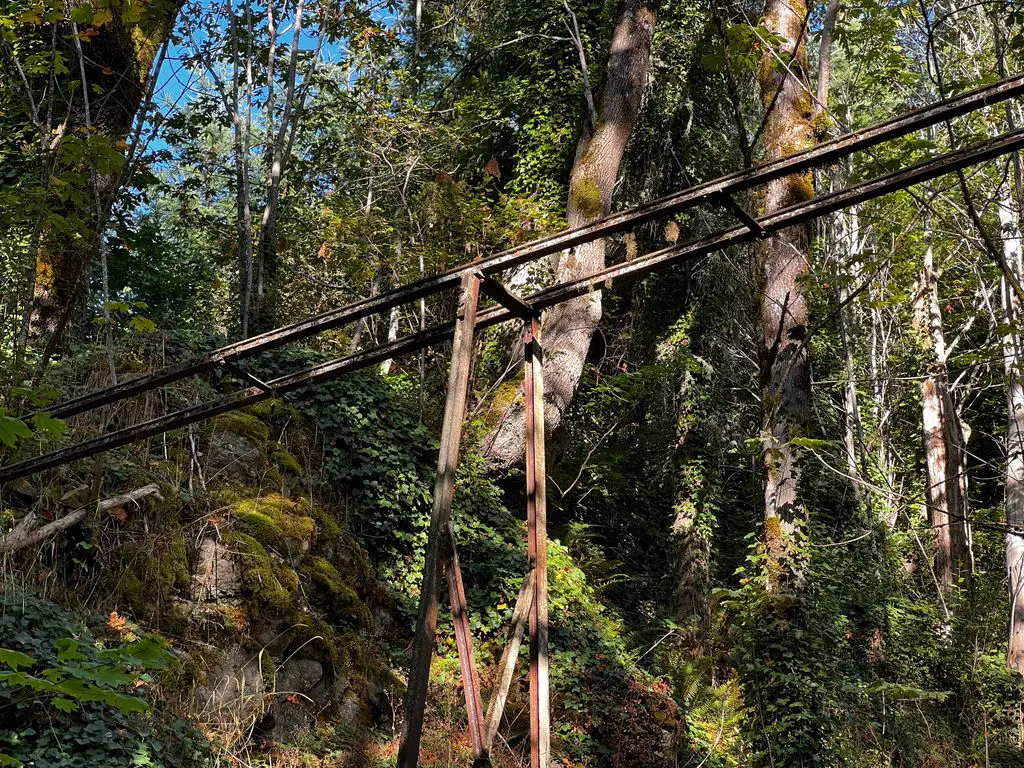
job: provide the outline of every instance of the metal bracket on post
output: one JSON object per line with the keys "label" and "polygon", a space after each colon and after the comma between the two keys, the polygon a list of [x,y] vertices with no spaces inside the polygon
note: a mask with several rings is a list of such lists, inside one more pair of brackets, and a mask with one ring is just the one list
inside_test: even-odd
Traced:
{"label": "metal bracket on post", "polygon": [[[463,276],[452,350],[452,356],[442,428],[430,526],[425,554],[418,620],[413,641],[413,654],[405,700],[405,716],[397,763],[400,768],[417,768],[431,662],[435,642],[441,575],[447,573],[457,627],[465,618],[465,602],[450,524],[462,427],[464,422],[471,370],[480,281],[475,275],[468,273]],[[471,715],[475,705],[478,722],[470,724],[474,734],[475,763],[487,765],[482,721],[480,717],[479,689],[474,683],[476,677],[470,642],[464,654],[460,643],[460,660],[465,674],[467,667],[472,671],[466,677],[467,708]],[[465,624],[468,640],[468,620]]]}
{"label": "metal bracket on post", "polygon": [[520,297],[507,288],[503,283],[479,270],[474,273],[481,282],[481,288],[488,296],[496,301],[509,311],[528,322],[533,319],[539,317],[539,311],[526,302]]}
{"label": "metal bracket on post", "polygon": [[525,401],[528,555],[534,575],[533,600],[529,617],[530,647],[530,704],[531,768],[548,768],[550,760],[550,711],[549,706],[547,571],[546,498],[543,365],[541,342],[541,325],[538,316],[526,321],[524,332],[524,391]]}

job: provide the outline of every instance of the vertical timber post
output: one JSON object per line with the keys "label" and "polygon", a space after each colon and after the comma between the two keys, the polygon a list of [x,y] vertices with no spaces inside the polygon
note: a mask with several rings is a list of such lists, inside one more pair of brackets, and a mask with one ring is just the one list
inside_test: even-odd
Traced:
{"label": "vertical timber post", "polygon": [[530,734],[531,768],[548,768],[550,759],[550,723],[549,700],[548,647],[546,493],[543,368],[539,317],[527,319],[524,331],[525,354],[524,359],[524,380],[526,443],[527,518],[529,535],[528,555],[534,574],[534,597],[530,613]]}
{"label": "vertical timber post", "polygon": [[455,474],[459,457],[459,447],[471,370],[480,282],[476,276],[467,273],[462,280],[452,351],[452,356],[442,429],[431,519],[426,548],[417,625],[413,641],[413,653],[405,701],[405,715],[397,763],[400,768],[417,768],[429,677],[436,632],[443,548],[447,549],[450,541],[450,516],[455,490]]}

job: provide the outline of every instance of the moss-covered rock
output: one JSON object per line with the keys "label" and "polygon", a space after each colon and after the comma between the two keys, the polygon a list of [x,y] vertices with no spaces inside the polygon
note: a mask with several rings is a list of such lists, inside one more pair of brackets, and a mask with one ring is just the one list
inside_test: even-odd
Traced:
{"label": "moss-covered rock", "polygon": [[294,500],[275,493],[259,497],[240,500],[231,507],[231,515],[237,526],[251,535],[262,544],[285,556],[294,557],[299,553],[308,551],[312,544],[317,525],[311,514],[312,505],[305,499]]}
{"label": "moss-covered rock", "polygon": [[260,446],[265,445],[269,440],[269,426],[262,420],[254,415],[240,411],[235,411],[218,416],[213,420],[212,425],[214,431],[228,432],[245,438]]}
{"label": "moss-covered rock", "polygon": [[370,612],[362,602],[356,590],[328,560],[322,557],[314,556],[306,560],[300,571],[312,584],[317,602],[324,606],[333,619],[353,621],[362,626],[368,626],[371,622]]}
{"label": "moss-covered rock", "polygon": [[249,592],[255,604],[253,608],[258,612],[269,612],[274,618],[289,614],[293,611],[294,605],[291,593],[281,582],[279,575],[282,571],[275,566],[266,548],[253,536],[237,530],[224,531],[222,537],[225,545],[229,547],[242,572],[245,587]]}

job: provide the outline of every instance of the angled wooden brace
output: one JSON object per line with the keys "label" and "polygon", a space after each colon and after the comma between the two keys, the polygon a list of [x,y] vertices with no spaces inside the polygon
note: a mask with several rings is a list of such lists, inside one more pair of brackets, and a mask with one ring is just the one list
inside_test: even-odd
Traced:
{"label": "angled wooden brace", "polygon": [[430,524],[426,548],[417,625],[413,641],[413,654],[405,700],[405,717],[397,761],[400,768],[417,768],[431,662],[435,642],[441,577],[446,574],[455,625],[475,759],[474,765],[489,765],[485,742],[483,718],[463,586],[450,522],[462,427],[464,422],[472,361],[480,282],[477,276],[467,273],[462,278],[460,301],[456,322]]}
{"label": "angled wooden brace", "polygon": [[519,317],[528,323],[532,320],[540,316],[539,310],[533,307],[509,289],[502,283],[496,279],[478,270],[474,273],[481,282],[481,288],[488,296],[496,301],[511,313]]}
{"label": "angled wooden brace", "polygon": [[496,689],[492,694],[488,706],[486,720],[487,725],[486,736],[486,744],[489,751],[493,749],[493,743],[499,729],[514,674],[522,640],[525,633],[533,603],[535,584],[535,573],[531,568],[524,578],[514,609],[502,656],[499,665],[501,676]]}

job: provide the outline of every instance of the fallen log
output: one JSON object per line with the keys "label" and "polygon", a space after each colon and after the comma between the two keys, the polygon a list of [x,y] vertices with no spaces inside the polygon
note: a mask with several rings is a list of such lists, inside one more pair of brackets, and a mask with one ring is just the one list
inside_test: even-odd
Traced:
{"label": "fallen log", "polygon": [[[34,512],[30,512],[23,517],[10,532],[0,539],[0,554],[8,554],[40,543],[84,520],[91,510],[90,505],[84,505],[53,521],[39,527],[39,517]],[[159,501],[163,501],[158,484],[154,483],[134,490],[128,493],[97,502],[94,512],[98,513],[114,509],[132,503],[138,505],[143,498],[154,497]]]}

